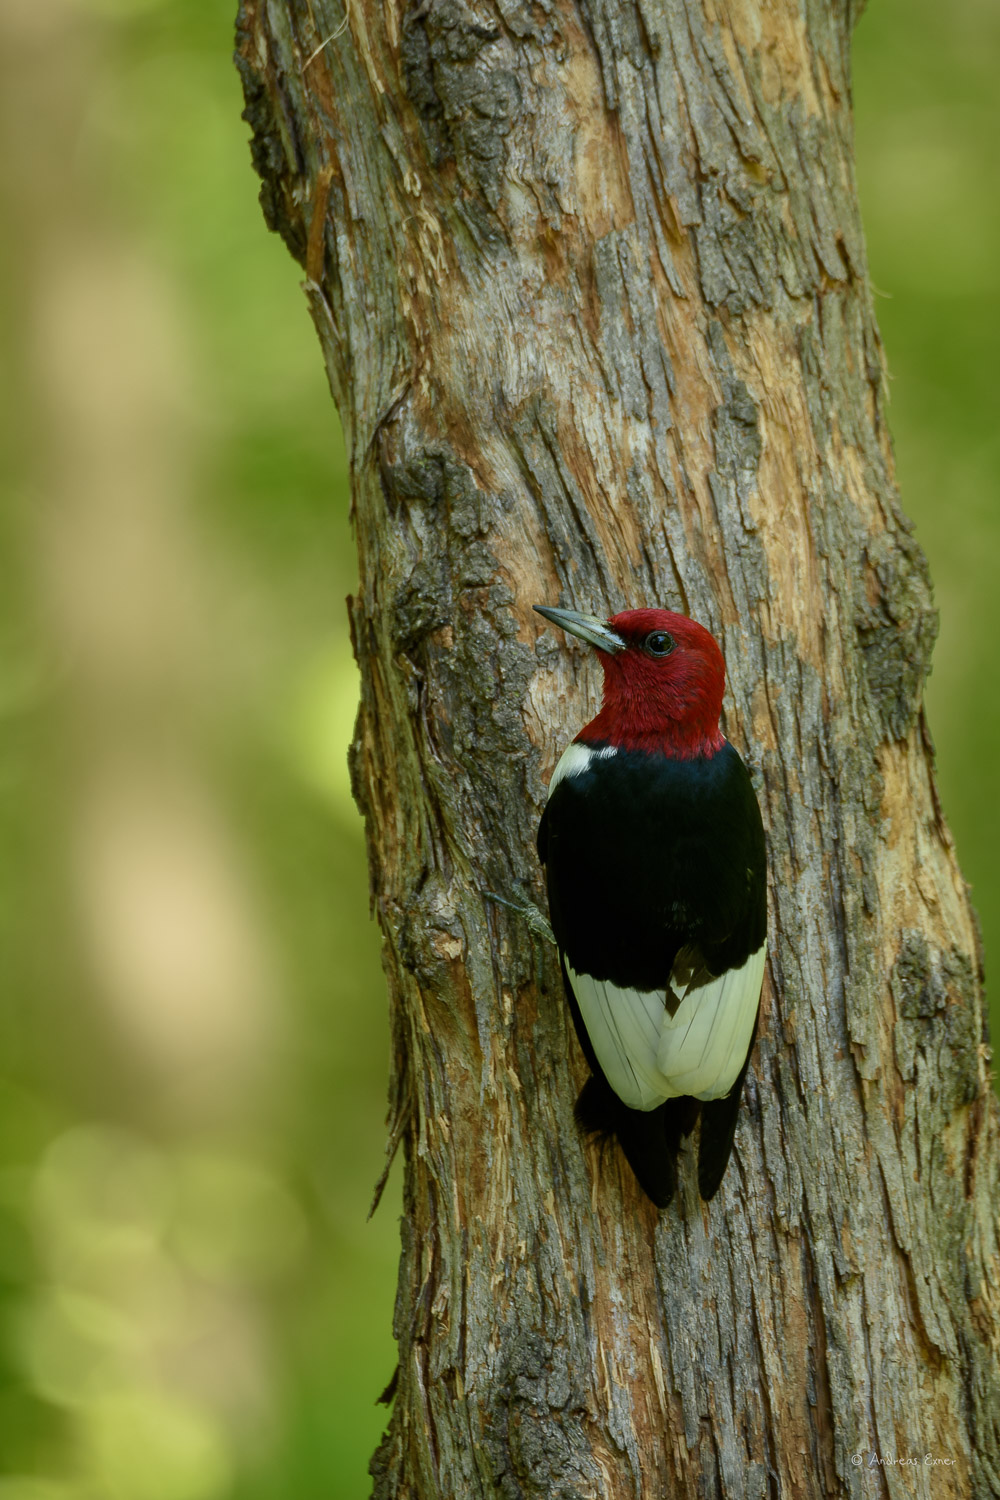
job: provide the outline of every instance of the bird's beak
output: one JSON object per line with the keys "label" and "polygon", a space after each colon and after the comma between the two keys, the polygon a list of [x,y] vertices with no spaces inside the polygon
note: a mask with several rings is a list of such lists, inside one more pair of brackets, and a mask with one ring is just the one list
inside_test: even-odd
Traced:
{"label": "bird's beak", "polygon": [[565,631],[582,639],[605,653],[616,654],[626,649],[626,643],[607,623],[593,616],[570,610],[538,606],[533,606],[534,610],[545,618]]}

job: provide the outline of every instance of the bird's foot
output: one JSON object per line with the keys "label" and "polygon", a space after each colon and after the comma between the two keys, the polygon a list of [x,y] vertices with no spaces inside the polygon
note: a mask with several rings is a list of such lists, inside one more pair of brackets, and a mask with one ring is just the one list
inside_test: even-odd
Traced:
{"label": "bird's foot", "polygon": [[530,902],[515,902],[488,890],[482,891],[486,898],[523,916],[531,932],[556,947],[556,941],[549,922],[537,906]]}

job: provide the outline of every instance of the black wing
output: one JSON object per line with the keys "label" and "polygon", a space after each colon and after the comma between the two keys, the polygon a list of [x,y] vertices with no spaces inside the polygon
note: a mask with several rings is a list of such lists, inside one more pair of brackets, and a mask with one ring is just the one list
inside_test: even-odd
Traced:
{"label": "black wing", "polygon": [[[664,988],[676,961],[689,970],[692,983],[742,965],[766,937],[766,859],[760,814],[747,771],[735,750],[728,746],[709,762],[677,762],[623,751],[560,783],[542,816],[537,839],[540,862],[546,866],[552,924],[559,948],[577,971],[643,990]],[[753,1038],[739,1075],[726,1097],[703,1104],[688,1098],[672,1099],[648,1112],[631,1109],[614,1093],[597,1060],[564,968],[564,986],[579,1039],[593,1073],[577,1103],[577,1120],[586,1131],[617,1139],[646,1194],[662,1208],[675,1191],[677,1148],[702,1112],[698,1187],[706,1200],[717,1191],[729,1159]]]}

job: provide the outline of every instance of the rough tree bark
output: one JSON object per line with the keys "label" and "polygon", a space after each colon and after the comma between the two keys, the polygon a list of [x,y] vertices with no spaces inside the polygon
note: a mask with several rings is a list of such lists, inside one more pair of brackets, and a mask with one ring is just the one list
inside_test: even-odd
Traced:
{"label": "rough tree bark", "polygon": [[[374,900],[384,932],[393,1024],[392,1129],[405,1148],[403,1246],[395,1321],[400,1368],[391,1423],[372,1465],[376,1497],[979,1496],[999,1493],[997,1108],[990,1086],[976,926],[935,792],[921,699],[936,623],[924,560],[897,502],[876,330],[854,183],[849,49],[852,0],[353,0],[242,0],[237,45],[266,217],[299,261],[351,454],[361,587],[350,608],[364,691],[352,767],[368,830]],[[680,1200],[658,1217],[617,1156],[581,1144],[571,1111],[584,1071],[551,952],[484,892],[542,894],[532,839],[554,757],[597,702],[596,665],[529,613],[535,601],[601,612],[656,601],[702,619],[723,643],[729,671],[725,730],[754,766],[770,841],[771,951],[762,1022],[733,1161],[717,1201],[701,1206],[689,1170]]]}

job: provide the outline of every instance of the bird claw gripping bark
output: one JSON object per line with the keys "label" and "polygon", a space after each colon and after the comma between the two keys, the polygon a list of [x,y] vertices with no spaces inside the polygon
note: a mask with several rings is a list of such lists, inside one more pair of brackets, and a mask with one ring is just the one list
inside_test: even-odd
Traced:
{"label": "bird claw gripping bark", "polygon": [[488,900],[505,907],[523,916],[531,932],[535,935],[555,947],[556,940],[549,922],[537,906],[530,902],[514,902],[491,891],[482,892]]}

